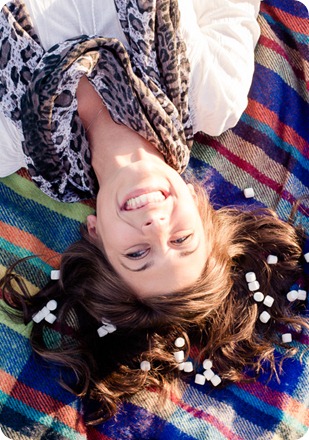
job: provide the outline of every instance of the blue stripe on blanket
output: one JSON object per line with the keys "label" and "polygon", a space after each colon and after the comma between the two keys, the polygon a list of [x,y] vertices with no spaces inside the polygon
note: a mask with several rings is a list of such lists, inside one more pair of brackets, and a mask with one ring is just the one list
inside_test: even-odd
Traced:
{"label": "blue stripe on blanket", "polygon": [[[280,217],[287,220],[288,219],[291,212],[292,207],[291,203],[284,199],[280,199],[276,209],[277,212]],[[308,235],[309,233],[309,218],[306,214],[306,213],[302,211],[299,211],[296,213],[294,225],[302,226],[305,230]]]}
{"label": "blue stripe on blanket", "polygon": [[[271,26],[273,31],[274,31],[279,39],[283,41],[291,47],[296,49],[296,42],[306,46],[309,44],[309,36],[293,31],[292,35],[287,29],[285,25],[277,21],[270,15],[264,12],[261,13],[261,14]],[[295,0],[290,0],[294,2],[295,4]],[[303,18],[308,18],[307,16]]]}
{"label": "blue stripe on blanket", "polygon": [[[24,336],[19,333],[12,330],[8,327],[0,323],[0,334],[2,335],[1,339],[0,356],[1,369],[16,378],[18,377],[23,369],[32,353],[28,338]],[[4,355],[4,354],[10,353],[10,356]],[[12,341],[15,343],[12,346]]]}
{"label": "blue stripe on blanket", "polygon": [[308,12],[303,4],[298,1],[294,0],[271,0],[271,5],[272,7],[276,7],[288,13],[294,12],[293,13],[294,17],[307,18],[308,16]]}
{"label": "blue stripe on blanket", "polygon": [[252,198],[248,199],[245,199],[243,193],[243,189],[225,179],[221,173],[213,167],[200,159],[191,156],[190,160],[189,169],[194,166],[194,175],[204,181],[205,176],[207,176],[205,183],[205,187],[210,198],[211,203],[213,204],[215,208],[219,208],[223,206],[229,206],[232,200],[233,205],[242,206],[249,206],[254,204],[256,206],[265,207],[266,205]]}
{"label": "blue stripe on blanket", "polygon": [[[159,435],[162,431],[168,422],[143,408],[136,406],[128,402],[122,403],[122,405],[116,416],[108,420],[101,426],[104,430],[104,435],[116,440],[126,440],[130,439],[134,440],[143,439],[160,439]],[[185,440],[189,440],[193,437],[184,437]],[[181,437],[177,436],[177,440],[181,439]]]}
{"label": "blue stripe on blanket", "polygon": [[[46,283],[50,277],[50,273],[52,269],[52,266],[46,263],[28,250],[21,247],[15,245],[5,240],[0,237],[0,249],[2,249],[0,256],[0,264],[7,266],[11,263],[13,263],[20,259],[31,256],[35,258],[28,259],[26,265],[21,263],[15,267],[14,272],[21,275],[25,276],[24,265],[27,272],[27,280],[28,280],[35,285],[46,284]],[[41,279],[42,275],[44,279]]]}
{"label": "blue stripe on blanket", "polygon": [[[274,414],[270,414],[266,417],[260,406],[255,404],[249,393],[242,390],[238,391],[238,387],[234,385],[230,385],[222,389],[213,389],[207,382],[200,396],[198,396],[192,401],[192,392],[189,388],[187,393],[184,397],[185,401],[189,400],[192,406],[196,408],[198,402],[203,401],[203,406],[199,404],[201,408],[206,413],[212,414],[215,419],[222,420],[222,414],[225,414],[225,426],[230,429],[234,434],[239,433],[240,437],[246,439],[257,438],[261,437],[264,440],[265,430],[273,431],[273,427],[277,424],[278,420]],[[252,426],[256,426],[256,437],[250,437],[248,431],[248,436],[244,437],[245,427],[248,421],[248,425],[252,430]],[[243,392],[245,395],[243,398]]]}
{"label": "blue stripe on blanket", "polygon": [[[304,434],[306,431],[306,426],[298,421],[284,410],[269,404],[247,392],[233,385],[229,389],[234,395],[234,399],[242,399],[244,403],[251,406],[251,412],[247,406],[247,408],[250,422],[256,423],[262,426],[266,429],[273,430],[277,420],[277,422],[282,422],[286,423],[289,428],[293,427],[295,429],[300,433]],[[237,412],[239,415],[239,408],[237,408]],[[264,419],[263,421],[260,419]]]}
{"label": "blue stripe on blanket", "polygon": [[[249,142],[251,142],[260,148],[265,154],[278,163],[286,167],[288,163],[289,170],[286,171],[290,173],[292,168],[294,174],[305,186],[309,186],[309,175],[304,166],[305,161],[308,169],[309,165],[309,160],[302,155],[294,146],[284,141],[276,134],[272,128],[264,123],[252,118],[248,115],[244,114],[241,119],[241,120],[233,130],[234,133]],[[298,162],[297,158],[300,159],[302,163]]]}
{"label": "blue stripe on blanket", "polygon": [[[203,440],[208,439],[225,440],[227,437],[220,429],[227,431],[226,427],[221,424],[218,420],[214,420],[213,416],[209,416],[206,405],[200,404],[207,399],[205,399],[204,393],[200,393],[198,406],[194,404],[186,410],[179,406],[168,421],[173,424],[176,429],[166,429],[167,432],[177,432],[177,428],[182,433],[191,434],[193,439]],[[170,437],[179,439],[175,434],[175,437]],[[166,434],[164,438],[168,438]]]}
{"label": "blue stripe on blanket", "polygon": [[264,127],[265,124],[253,118],[246,114],[243,114],[240,120],[236,126],[232,129],[235,134],[246,141],[258,147],[267,155],[272,159],[279,163],[284,164],[290,159],[290,155],[285,151],[277,147],[274,142],[269,135],[268,127]]}
{"label": "blue stripe on blanket", "polygon": [[[20,380],[26,385],[34,390],[41,392],[56,400],[60,401],[64,404],[75,408],[77,403],[81,404],[79,400],[73,394],[62,388],[58,382],[60,378],[60,371],[58,367],[54,365],[53,366],[45,364],[34,355],[28,357],[27,363],[19,375],[17,380]],[[61,370],[62,377],[65,377],[65,372]],[[29,371],[31,371],[31,375],[29,375]]]}
{"label": "blue stripe on blanket", "polygon": [[[22,197],[1,183],[1,202],[2,206],[6,206],[7,210],[0,210],[0,220],[19,229],[30,233],[42,241],[45,245],[59,253],[63,252],[69,243],[76,241],[80,238],[79,230],[80,222],[67,218],[29,199]],[[41,218],[37,218],[37,211],[40,211]],[[48,234],[48,231],[53,231],[53,233]],[[63,227],[58,227],[60,223]],[[42,224],[42,218],[44,219]]]}
{"label": "blue stripe on blanket", "polygon": [[[189,435],[183,432],[180,432],[178,428],[175,426],[169,423],[168,422],[165,427],[161,434],[155,439],[159,440],[164,439],[168,439],[172,440],[177,438],[177,440],[195,440],[196,436]],[[216,440],[219,438],[217,437],[216,436]]]}
{"label": "blue stripe on blanket", "polygon": [[[27,435],[28,438],[33,439],[48,439],[48,433],[50,427],[51,429],[52,440],[83,440],[87,439],[84,435],[80,434],[73,429],[60,422],[52,415],[48,415],[47,413],[39,411],[10,396],[8,397],[0,391],[0,403],[5,402],[5,411],[1,413],[0,424],[2,419],[6,426],[18,432],[19,438],[23,433]],[[10,419],[4,419],[6,410],[10,417]],[[13,417],[15,413],[17,416]]]}
{"label": "blue stripe on blanket", "polygon": [[[264,85],[261,87],[253,87],[250,92],[250,97],[272,111],[275,112],[280,120],[291,127],[301,136],[305,139],[309,139],[309,126],[308,122],[309,118],[309,106],[301,97],[298,93],[289,86],[286,83],[277,73],[257,63],[256,62],[255,73],[255,83]],[[309,43],[309,36],[308,38],[308,45]]]}
{"label": "blue stripe on blanket", "polygon": [[[293,173],[308,186],[309,182],[309,175],[307,172],[309,169],[309,159],[302,154],[298,149],[291,144],[285,141],[279,136],[278,136],[270,126],[262,122],[260,122],[246,114],[242,115],[242,122],[246,123],[249,126],[258,130],[266,136],[261,139],[261,143],[264,152],[279,163],[285,166],[287,158],[290,162],[291,159],[290,154],[295,160],[295,164],[292,164]],[[298,174],[294,173],[294,168],[295,168]],[[259,141],[255,143],[259,145]],[[295,166],[298,161],[297,168]],[[242,134],[242,131],[238,132]],[[264,140],[267,142],[264,144]]]}

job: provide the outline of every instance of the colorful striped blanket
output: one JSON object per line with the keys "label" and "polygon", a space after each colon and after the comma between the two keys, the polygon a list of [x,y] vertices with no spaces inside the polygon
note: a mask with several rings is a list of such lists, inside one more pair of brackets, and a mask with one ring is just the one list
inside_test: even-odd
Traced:
{"label": "colorful striped blanket", "polygon": [[[56,440],[191,440],[196,439],[229,440],[289,440],[298,439],[305,435],[309,427],[309,354],[305,354],[301,363],[299,355],[284,362],[284,370],[279,382],[274,378],[269,382],[267,368],[255,383],[237,383],[222,389],[196,385],[193,381],[183,382],[182,397],[172,396],[163,409],[158,405],[156,391],[146,390],[123,404],[114,418],[96,427],[86,427],[83,418],[84,403],[57,384],[58,372],[52,368],[44,368],[34,357],[29,344],[30,324],[25,326],[11,322],[2,311],[0,317],[0,427],[7,437],[16,440],[33,439]],[[190,167],[198,177],[204,179],[212,201],[217,206],[232,204],[256,204],[274,208],[283,219],[287,219],[294,202],[309,193],[309,29],[307,10],[302,3],[291,0],[269,0],[262,2],[259,20],[262,32],[256,51],[256,68],[248,106],[236,127],[215,138],[200,134],[196,136]],[[0,276],[15,259],[30,255],[39,255],[17,268],[33,291],[47,282],[52,268],[57,268],[61,254],[68,244],[79,238],[79,225],[93,209],[93,203],[62,204],[49,199],[36,188],[24,170],[0,181]],[[297,211],[296,222],[303,224],[309,233],[309,202],[304,200]],[[309,333],[304,333],[294,338],[292,344],[301,348],[309,345]],[[255,199],[245,199],[242,190],[247,187],[254,187]],[[304,262],[304,269],[309,273],[309,264]],[[309,243],[304,251],[309,252]],[[278,347],[278,357],[282,354]]]}

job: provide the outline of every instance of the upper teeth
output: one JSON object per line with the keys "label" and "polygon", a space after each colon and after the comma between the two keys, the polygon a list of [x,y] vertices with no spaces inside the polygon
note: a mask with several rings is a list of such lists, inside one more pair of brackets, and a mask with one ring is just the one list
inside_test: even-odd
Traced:
{"label": "upper teeth", "polygon": [[149,203],[165,201],[165,196],[160,192],[162,191],[156,191],[154,192],[147,193],[137,197],[131,198],[125,203],[125,209],[127,210],[131,210],[140,208],[144,206]]}

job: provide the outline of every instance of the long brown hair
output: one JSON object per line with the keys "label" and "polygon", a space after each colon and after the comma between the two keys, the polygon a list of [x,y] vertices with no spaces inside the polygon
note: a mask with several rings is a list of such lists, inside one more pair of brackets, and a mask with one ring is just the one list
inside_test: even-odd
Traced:
{"label": "long brown hair", "polygon": [[[292,356],[296,349],[282,343],[278,330],[281,325],[290,327],[297,332],[301,331],[302,326],[309,327],[307,322],[286,298],[287,292],[301,274],[302,243],[303,235],[291,225],[280,220],[273,211],[266,209],[223,208],[215,211],[210,205],[206,195],[200,187],[198,193],[200,209],[205,226],[205,233],[212,250],[201,276],[193,285],[179,292],[168,292],[158,297],[139,297],[117,274],[107,259],[101,244],[95,243],[83,227],[81,240],[70,246],[62,257],[59,281],[52,281],[35,295],[31,296],[22,280],[14,272],[15,264],[10,268],[0,283],[5,301],[25,323],[30,322],[34,313],[41,309],[49,299],[56,299],[58,303],[56,323],[52,327],[45,322],[33,325],[31,340],[34,351],[47,360],[73,371],[74,377],[62,384],[80,396],[98,402],[98,409],[88,414],[88,423],[98,423],[113,415],[122,399],[127,398],[147,386],[153,386],[165,391],[176,384],[181,373],[173,355],[175,350],[174,341],[180,335],[186,340],[185,354],[197,352],[196,363],[200,362],[206,357],[212,359],[214,366],[224,383],[248,379],[246,371],[251,370],[251,377],[260,373],[265,361],[269,363],[271,374],[277,374],[280,368],[275,361],[275,343],[284,347],[286,356]],[[270,308],[253,300],[253,293],[248,290],[245,274],[252,271],[256,273],[263,293],[274,298],[274,305]],[[96,334],[103,318],[117,326],[117,331],[102,338]],[[259,320],[260,313],[267,309],[272,318],[265,324]],[[143,372],[139,366],[142,359],[151,362],[151,371]],[[265,259],[271,254],[278,256],[278,264],[268,265]],[[303,303],[296,301],[301,308]]]}

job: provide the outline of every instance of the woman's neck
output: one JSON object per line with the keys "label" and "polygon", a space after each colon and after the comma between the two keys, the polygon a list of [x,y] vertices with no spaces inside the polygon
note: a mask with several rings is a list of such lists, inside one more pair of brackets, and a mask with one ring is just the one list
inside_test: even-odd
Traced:
{"label": "woman's neck", "polygon": [[156,147],[151,144],[140,135],[124,125],[115,123],[103,103],[101,98],[97,93],[86,77],[82,77],[77,90],[78,110],[81,119],[86,130],[87,137],[90,145],[92,158],[92,164],[100,186],[104,183],[104,180],[110,177],[118,169],[128,164],[142,159],[153,160],[164,160],[163,156],[159,152]]}

